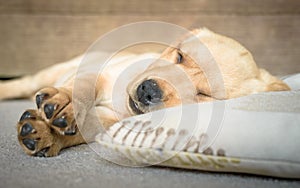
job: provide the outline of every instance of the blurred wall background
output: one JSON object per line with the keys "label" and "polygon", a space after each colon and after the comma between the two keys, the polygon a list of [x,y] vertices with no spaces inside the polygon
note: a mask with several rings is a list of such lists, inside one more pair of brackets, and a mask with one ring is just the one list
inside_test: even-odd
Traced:
{"label": "blurred wall background", "polygon": [[117,1],[113,0],[0,0],[0,77],[6,77],[17,76],[32,73],[53,64],[67,60],[83,52],[101,35],[121,25],[139,21],[153,20],[158,21],[164,21],[180,25],[189,29],[204,26],[222,34],[229,36],[237,40],[247,47],[253,54],[258,64],[263,67],[278,75],[300,72],[300,0],[184,0],[167,0],[163,1],[157,0],[148,1],[136,0]]}

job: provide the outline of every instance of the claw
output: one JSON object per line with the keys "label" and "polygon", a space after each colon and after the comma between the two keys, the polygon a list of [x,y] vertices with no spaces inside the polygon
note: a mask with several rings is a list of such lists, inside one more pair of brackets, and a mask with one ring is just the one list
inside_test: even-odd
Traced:
{"label": "claw", "polygon": [[71,136],[76,134],[76,130],[75,130],[69,129],[71,130],[66,130],[64,133],[64,135]]}
{"label": "claw", "polygon": [[34,156],[39,157],[47,157],[46,154],[50,148],[51,147],[47,147],[35,153]]}

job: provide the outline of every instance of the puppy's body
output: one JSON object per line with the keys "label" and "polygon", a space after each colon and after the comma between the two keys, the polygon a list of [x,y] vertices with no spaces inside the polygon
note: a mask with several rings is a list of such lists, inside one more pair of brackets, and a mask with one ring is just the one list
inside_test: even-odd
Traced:
{"label": "puppy's body", "polygon": [[[37,91],[40,90],[36,96],[38,110],[26,110],[18,124],[18,135],[19,141],[26,153],[30,155],[47,156],[54,156],[63,148],[82,143],[93,141],[94,137],[101,129],[98,124],[94,123],[91,111],[95,109],[96,117],[105,129],[122,118],[163,108],[182,104],[234,98],[258,92],[270,91],[289,90],[288,86],[281,81],[264,70],[257,67],[249,51],[232,39],[216,34],[206,29],[193,30],[194,35],[186,37],[173,47],[166,49],[161,56],[149,53],[140,55],[128,54],[122,54],[112,59],[100,73],[87,67],[87,71],[76,74],[78,68],[83,57],[79,57],[68,62],[51,67],[40,72],[35,75],[12,81],[0,83],[0,99],[22,97],[29,97]],[[99,63],[97,54],[83,66],[103,66]],[[82,109],[73,113],[74,108],[72,100],[76,100],[76,104],[82,105]],[[74,84],[77,84],[75,88],[83,88],[74,90]],[[55,88],[41,88],[55,86]],[[78,130],[78,124],[80,129],[81,135]]]}

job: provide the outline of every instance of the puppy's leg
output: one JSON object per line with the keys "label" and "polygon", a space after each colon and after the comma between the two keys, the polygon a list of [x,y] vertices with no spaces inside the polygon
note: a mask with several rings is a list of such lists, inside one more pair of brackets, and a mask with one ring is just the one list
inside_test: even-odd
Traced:
{"label": "puppy's leg", "polygon": [[69,73],[70,72],[75,72],[82,57],[79,57],[74,59],[67,62],[58,64],[45,69],[35,74],[30,76],[26,76],[18,79],[6,81],[0,81],[0,100],[12,98],[28,98],[32,96],[40,89],[45,87],[54,86],[59,80],[63,78],[63,76]]}
{"label": "puppy's leg", "polygon": [[[37,109],[33,110],[29,109],[24,112],[17,125],[18,137],[21,146],[28,155],[48,157],[58,155],[59,151],[64,148],[84,143],[92,142],[97,134],[116,122],[113,111],[107,108],[99,106],[95,106],[86,99],[88,95],[86,92],[82,92],[80,97],[75,99],[79,104],[76,114],[74,114],[74,109],[73,104],[78,105],[78,104],[72,102],[73,98],[72,93],[73,88],[66,85],[66,86],[59,88],[50,87],[40,90],[36,95],[36,101]],[[90,75],[81,80],[85,83],[94,75]],[[82,91],[86,91],[89,84],[82,84]]]}

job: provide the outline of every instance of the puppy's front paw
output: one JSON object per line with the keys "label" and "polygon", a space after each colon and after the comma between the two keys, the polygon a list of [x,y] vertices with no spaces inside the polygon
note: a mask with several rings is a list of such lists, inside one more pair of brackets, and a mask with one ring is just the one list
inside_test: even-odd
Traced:
{"label": "puppy's front paw", "polygon": [[42,119],[38,114],[37,110],[26,110],[21,117],[17,125],[18,139],[25,152],[29,155],[37,156],[42,157],[48,157],[57,155],[60,149],[61,149],[56,136],[50,128]]}
{"label": "puppy's front paw", "polygon": [[21,117],[17,125],[18,139],[21,145],[27,154],[35,156],[48,157],[57,155],[61,149],[71,146],[83,143],[87,143],[85,141],[79,132],[74,118],[71,100],[71,92],[63,88],[54,88],[45,88],[39,91],[36,97],[37,110],[26,110]]}
{"label": "puppy's front paw", "polygon": [[78,132],[76,124],[73,113],[72,100],[71,92],[65,89],[61,88],[54,88],[51,87],[40,90],[36,96],[36,102],[39,112],[44,120],[55,130],[62,135],[74,135]]}

